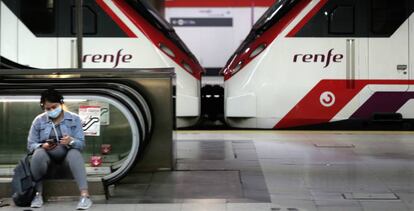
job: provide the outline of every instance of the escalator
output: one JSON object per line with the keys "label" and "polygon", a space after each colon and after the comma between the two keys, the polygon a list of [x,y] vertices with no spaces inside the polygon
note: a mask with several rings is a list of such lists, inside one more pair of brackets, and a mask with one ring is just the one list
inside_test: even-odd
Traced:
{"label": "escalator", "polygon": [[[28,131],[35,116],[42,112],[39,106],[40,93],[45,89],[53,87],[63,94],[66,108],[72,112],[79,113],[82,108],[93,106],[101,109],[99,134],[85,137],[87,146],[83,152],[88,174],[101,177],[104,187],[115,184],[131,172],[144,171],[154,171],[160,169],[173,169],[172,146],[173,109],[172,98],[172,81],[174,75],[171,69],[142,69],[138,70],[86,70],[5,70],[0,73],[0,155],[0,168],[12,169],[20,157],[25,153]],[[101,157],[101,163],[97,166],[91,161],[93,157]]]}

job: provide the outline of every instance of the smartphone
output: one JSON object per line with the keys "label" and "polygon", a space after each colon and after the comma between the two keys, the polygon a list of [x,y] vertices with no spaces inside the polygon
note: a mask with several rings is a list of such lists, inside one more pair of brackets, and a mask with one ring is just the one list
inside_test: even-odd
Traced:
{"label": "smartphone", "polygon": [[50,147],[50,149],[54,149],[57,145],[55,140],[53,139],[48,139],[44,142],[48,143],[48,144]]}
{"label": "smartphone", "polygon": [[45,142],[49,144],[50,145],[51,145],[55,144],[55,140],[53,139],[47,139]]}

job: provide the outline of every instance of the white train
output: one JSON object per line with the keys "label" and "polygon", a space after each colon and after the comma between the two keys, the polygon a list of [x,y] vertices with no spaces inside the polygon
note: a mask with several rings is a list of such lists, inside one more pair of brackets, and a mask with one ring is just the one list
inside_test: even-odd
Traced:
{"label": "white train", "polygon": [[[82,60],[84,68],[159,68],[174,67],[176,71],[176,105],[177,127],[191,126],[198,121],[200,114],[200,80],[203,69],[193,55],[179,38],[167,22],[157,14],[157,12],[144,2],[136,0],[85,0],[83,4],[84,27]],[[2,68],[22,68],[61,69],[77,67],[77,60],[75,12],[75,1],[45,0],[0,0],[0,7],[1,22],[0,29],[0,63]]]}
{"label": "white train", "polygon": [[367,120],[373,118],[379,120],[405,120],[414,118],[414,15],[414,0],[281,0],[270,8],[254,26],[247,38],[228,62],[223,71],[225,78],[225,119],[230,126],[244,128],[271,128],[276,129],[331,125],[352,120]]}

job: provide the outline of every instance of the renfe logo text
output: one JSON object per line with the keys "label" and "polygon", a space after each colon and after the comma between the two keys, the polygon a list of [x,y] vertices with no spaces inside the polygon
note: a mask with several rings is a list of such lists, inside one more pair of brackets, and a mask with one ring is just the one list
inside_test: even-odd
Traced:
{"label": "renfe logo text", "polygon": [[293,62],[295,63],[299,62],[308,63],[317,63],[319,62],[325,64],[323,68],[325,68],[329,66],[332,62],[337,63],[343,62],[342,61],[345,55],[341,54],[333,54],[333,50],[335,49],[330,49],[326,55],[324,54],[295,54],[293,58]]}
{"label": "renfe logo text", "polygon": [[119,49],[116,54],[85,54],[83,57],[83,62],[102,63],[111,63],[115,65],[111,68],[116,68],[119,64],[120,63],[130,63],[133,56],[130,54],[128,54],[122,55],[122,50],[124,49]]}

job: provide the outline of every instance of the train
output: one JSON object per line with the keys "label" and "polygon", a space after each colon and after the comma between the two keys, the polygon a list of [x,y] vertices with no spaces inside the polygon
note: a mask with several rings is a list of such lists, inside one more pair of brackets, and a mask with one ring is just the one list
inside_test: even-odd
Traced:
{"label": "train", "polygon": [[83,17],[83,52],[80,59],[77,59],[77,33],[75,1],[37,0],[0,0],[0,13],[1,17],[0,34],[0,68],[25,69],[29,68],[44,69],[73,69],[78,67],[78,61],[82,62],[83,68],[112,68],[116,69],[125,68],[175,68],[176,79],[174,84],[175,88],[175,113],[177,117],[176,127],[186,127],[196,124],[200,117],[200,88],[201,76],[204,70],[195,57],[181,40],[170,25],[145,1],[131,0],[99,0],[83,1],[82,9]]}
{"label": "train", "polygon": [[224,114],[226,121],[230,126],[238,128],[290,129],[311,128],[325,128],[331,125],[344,125],[357,123],[370,124],[369,122],[397,122],[410,123],[414,117],[414,55],[414,2],[409,0],[286,0],[282,0],[272,5],[256,23],[247,37],[229,60],[222,71],[224,75]]}
{"label": "train", "polygon": [[[361,120],[398,121],[414,119],[413,105],[413,69],[414,31],[413,2],[408,0],[393,1],[386,0],[281,0],[273,4],[254,25],[249,34],[229,60],[222,71],[224,78],[224,118],[229,127],[240,128],[286,129],[321,127],[344,123],[353,123]],[[168,23],[145,1],[131,0],[97,0],[84,2],[83,9],[84,21],[82,65],[86,68],[154,68],[174,67],[176,71],[176,106],[177,127],[192,126],[198,122],[201,114],[201,77],[204,69]],[[61,69],[77,67],[76,36],[74,1],[32,0],[1,0],[0,55],[0,67],[5,68],[18,68]],[[223,105],[209,105],[215,108]]]}

